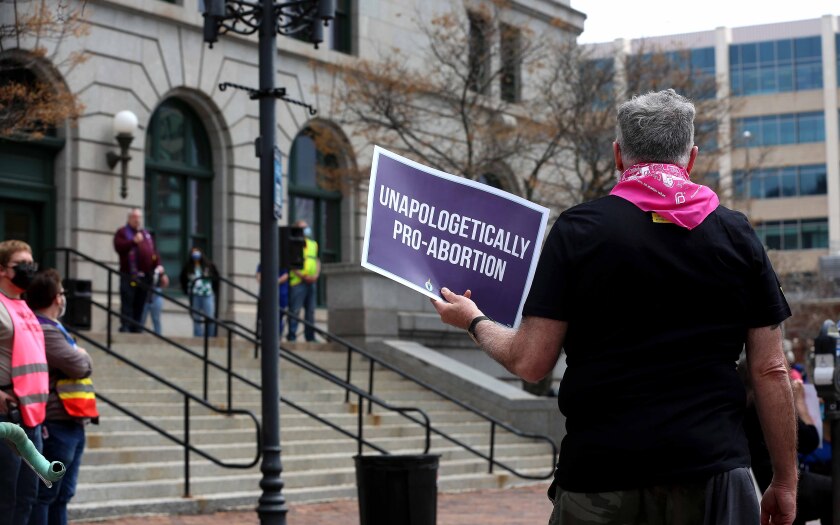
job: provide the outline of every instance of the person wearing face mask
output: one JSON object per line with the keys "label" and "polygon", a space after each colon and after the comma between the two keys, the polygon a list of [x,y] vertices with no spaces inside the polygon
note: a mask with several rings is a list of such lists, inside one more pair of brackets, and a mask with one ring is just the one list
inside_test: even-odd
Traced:
{"label": "person wearing face mask", "polygon": [[[205,255],[199,247],[192,247],[189,258],[183,266],[180,276],[180,282],[184,293],[188,295],[192,308],[211,318],[216,318],[215,305],[215,298],[218,294],[219,274],[214,264]],[[194,336],[199,337],[204,336],[205,317],[195,313],[193,317],[194,325]],[[207,323],[207,336],[216,337],[216,323]]]}
{"label": "person wearing face mask", "polygon": [[78,346],[59,320],[66,310],[66,299],[59,273],[53,269],[47,269],[36,274],[26,292],[26,302],[33,311],[43,330],[49,374],[49,397],[47,403],[43,450],[44,455],[52,461],[61,461],[66,467],[65,476],[50,487],[43,486],[39,487],[37,500],[28,525],[67,525],[67,505],[75,493],[81,459],[85,448],[85,425],[92,421],[99,422],[93,385],[89,377],[92,372],[92,361],[87,352]]}
{"label": "person wearing face mask", "polygon": [[[21,425],[28,437],[40,452],[42,448],[41,424],[44,420],[49,389],[47,364],[43,332],[34,314],[21,297],[28,287],[37,269],[32,257],[32,251],[27,243],[17,240],[8,240],[0,243],[0,422],[12,422]],[[37,496],[39,480],[35,473],[21,461],[20,456],[3,442],[0,446],[0,525],[26,525]]]}
{"label": "person wearing face mask", "polygon": [[318,257],[318,243],[312,239],[312,231],[306,221],[300,220],[293,225],[302,229],[306,240],[303,256],[303,267],[299,269],[291,269],[289,281],[290,291],[290,311],[288,341],[295,342],[297,335],[298,321],[297,319],[302,307],[305,311],[304,319],[306,323],[304,330],[304,334],[306,342],[315,342],[315,332],[313,326],[315,321],[314,317],[317,293],[316,285],[320,272],[320,261]]}

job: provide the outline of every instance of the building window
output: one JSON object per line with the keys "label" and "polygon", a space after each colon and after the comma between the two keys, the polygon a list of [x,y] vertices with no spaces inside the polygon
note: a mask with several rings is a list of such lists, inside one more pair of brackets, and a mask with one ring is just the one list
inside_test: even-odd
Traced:
{"label": "building window", "polygon": [[821,142],[825,141],[824,112],[808,112],[804,113],[773,115],[768,115],[734,120],[734,136],[743,136],[743,132],[749,130],[752,135],[749,147]]}
{"label": "building window", "polygon": [[731,88],[733,95],[738,96],[817,89],[823,88],[821,41],[818,36],[729,46]]}
{"label": "building window", "polygon": [[695,144],[699,147],[701,152],[712,152],[718,150],[718,122],[714,120],[700,120],[695,122]]}
{"label": "building window", "polygon": [[521,89],[522,37],[521,30],[507,24],[500,24],[500,51],[501,69],[500,86],[501,98],[508,102],[519,102],[521,99]]}
{"label": "building window", "polygon": [[469,69],[468,88],[476,92],[486,94],[489,88],[491,72],[491,47],[489,21],[478,13],[469,12],[469,51],[468,59]]}
{"label": "building window", "polygon": [[[336,51],[348,54],[352,54],[354,45],[353,38],[353,28],[354,0],[335,0],[335,18],[330,22],[329,26],[324,27],[322,21],[318,20],[315,24],[323,26],[323,30],[324,46]],[[293,33],[286,36],[305,43],[311,44],[312,38],[312,25],[310,24]]]}
{"label": "building window", "polygon": [[[749,174],[750,186],[749,199],[767,199],[797,197],[827,194],[827,170],[825,165],[806,165],[802,166],[795,166],[752,169]],[[733,174],[733,178],[736,198],[745,199],[746,172],[742,170],[735,170]]]}
{"label": "building window", "polygon": [[627,56],[626,70],[633,72],[628,81],[630,92],[638,93],[662,89],[671,86],[673,78],[686,77],[691,80],[685,87],[688,91],[683,94],[692,99],[713,99],[716,95],[715,56],[713,47],[695,49],[645,53]]}
{"label": "building window", "polygon": [[[835,43],[837,63],[836,66],[837,67],[836,71],[840,72],[840,32],[835,37]],[[840,73],[837,76],[837,83],[840,88]]]}
{"label": "building window", "polygon": [[[289,178],[290,224],[298,220],[306,220],[313,232],[313,239],[319,244],[319,256],[322,263],[340,262],[340,240],[341,226],[340,215],[342,194],[336,187],[334,175],[340,167],[339,152],[333,152],[332,144],[340,142],[335,140],[330,140],[323,134],[331,134],[329,130],[318,131],[308,128],[298,134],[292,145],[289,160]],[[326,294],[323,285],[318,284],[318,305],[324,305]],[[329,147],[319,144],[329,142]]]}
{"label": "building window", "polygon": [[197,115],[184,103],[177,99],[169,99],[161,104],[152,116],[147,133],[146,147],[145,202],[146,227],[154,234],[164,267],[170,275],[176,275],[193,246],[200,246],[212,259],[212,190],[213,174],[210,144],[204,127]]}
{"label": "building window", "polygon": [[767,249],[784,250],[823,249],[828,248],[828,221],[824,218],[806,219],[775,221],[768,221],[757,225],[755,229],[758,236]]}
{"label": "building window", "polygon": [[350,54],[353,52],[353,34],[352,27],[353,21],[352,12],[353,2],[350,0],[336,0],[335,19],[329,24],[331,37],[330,48],[343,53]]}
{"label": "building window", "polygon": [[579,68],[580,82],[580,86],[591,86],[592,90],[586,90],[584,94],[588,103],[594,110],[604,110],[612,107],[615,102],[615,63],[613,58],[599,58],[585,61]]}

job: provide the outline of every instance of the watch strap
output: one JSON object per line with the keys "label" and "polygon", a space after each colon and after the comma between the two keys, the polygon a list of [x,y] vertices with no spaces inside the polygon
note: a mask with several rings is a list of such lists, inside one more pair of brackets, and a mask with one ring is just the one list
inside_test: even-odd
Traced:
{"label": "watch strap", "polygon": [[469,325],[468,332],[473,339],[473,340],[477,342],[475,331],[477,326],[480,322],[485,320],[492,321],[490,317],[483,315],[474,318]]}

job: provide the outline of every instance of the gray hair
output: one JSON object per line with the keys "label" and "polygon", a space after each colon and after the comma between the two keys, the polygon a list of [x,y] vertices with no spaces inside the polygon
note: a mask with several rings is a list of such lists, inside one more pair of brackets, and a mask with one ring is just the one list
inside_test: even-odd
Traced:
{"label": "gray hair", "polygon": [[696,111],[693,103],[688,99],[678,94],[672,88],[661,91],[638,95],[620,105],[618,110],[617,141],[620,147],[623,161],[626,167],[642,162],[651,162],[675,164],[684,167],[688,164],[691,150],[694,144],[694,119]]}

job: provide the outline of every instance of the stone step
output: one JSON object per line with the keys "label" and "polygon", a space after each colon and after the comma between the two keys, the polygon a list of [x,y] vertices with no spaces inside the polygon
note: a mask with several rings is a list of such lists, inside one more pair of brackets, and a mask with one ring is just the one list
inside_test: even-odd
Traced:
{"label": "stone step", "polygon": [[[375,418],[364,418],[364,434],[372,436],[389,436],[393,437],[422,435],[426,432],[422,425],[407,425],[402,422],[383,423]],[[97,426],[88,426],[87,435],[88,440],[101,442],[111,436],[119,436],[132,434],[160,436],[159,434],[132,420],[132,424],[128,424],[117,427],[111,422]],[[199,426],[197,421],[190,421],[191,436],[201,436],[208,433],[226,433],[237,432],[250,434],[254,432],[253,421],[249,418],[225,419],[224,426],[216,424]],[[294,440],[311,437],[321,432],[339,432],[314,421],[300,421],[298,425],[281,425],[281,437],[285,440]],[[436,429],[448,433],[477,433],[486,432],[490,426],[483,422],[465,422],[456,420],[435,425]],[[163,428],[176,435],[183,435],[183,419],[167,421]],[[338,426],[355,433],[358,421],[354,418]],[[497,439],[508,433],[498,431]]]}
{"label": "stone step", "polygon": [[[74,501],[83,503],[108,499],[126,501],[124,500],[169,497],[176,497],[184,493],[184,479],[180,476],[176,478],[165,478],[149,480],[145,478],[126,481],[103,483],[89,483],[80,479]],[[319,470],[309,469],[302,471],[283,470],[282,476],[285,486],[291,489],[318,486],[346,485],[355,483],[355,468],[350,460],[341,465]],[[256,468],[249,472],[228,472],[223,475],[213,475],[203,476],[191,473],[190,482],[190,492],[195,495],[221,493],[233,486],[240,487],[258,487],[262,474]],[[501,477],[515,477],[507,473],[487,474],[487,464],[477,461],[463,461],[441,464],[438,471],[439,482],[450,476],[463,480],[470,479],[483,483],[491,483],[481,488],[488,488]],[[522,471],[537,472],[534,468],[523,468]]]}
{"label": "stone step", "polygon": [[[194,453],[190,454],[191,498],[182,497],[184,485],[184,449],[102,401],[102,425],[88,427],[88,444],[83,462],[78,490],[69,510],[71,519],[87,519],[151,512],[206,512],[219,508],[255,507],[260,494],[260,466],[243,469],[225,469]],[[280,417],[284,496],[290,503],[356,496],[354,458],[359,445],[352,439],[281,402]],[[99,392],[181,438],[184,431],[184,396],[96,349],[90,349],[95,361],[94,381]],[[490,422],[376,364],[374,368],[373,394],[396,406],[421,408],[440,430],[488,455]],[[190,401],[190,440],[196,448],[226,463],[248,464],[257,454],[254,422],[247,416],[222,416]],[[354,394],[346,404],[344,389],[281,358],[279,373],[281,397],[296,402],[355,435],[358,422],[358,399]],[[203,362],[194,356],[160,344],[148,337],[123,334],[115,339],[115,349],[197,396],[204,391]],[[443,490],[466,490],[529,483],[497,467],[490,475],[487,461],[433,432],[430,453],[440,454],[439,487]],[[396,413],[375,406],[373,414],[363,414],[363,437],[393,453],[415,455],[424,452],[424,427]],[[494,457],[520,471],[544,476],[554,467],[549,446],[500,431],[496,435]],[[347,351],[334,345],[300,345],[294,345],[292,352],[317,363],[339,378],[346,376]],[[260,360],[253,358],[253,347],[241,340],[233,342],[232,369],[256,384],[261,383]],[[233,378],[233,408],[250,410],[258,419],[261,415],[261,395],[259,390]],[[227,377],[223,371],[208,368],[208,402],[220,408],[227,404]],[[369,360],[353,355],[351,381],[366,391],[369,378]],[[222,366],[227,366],[226,341],[218,340],[208,348],[208,356]],[[200,355],[204,353],[202,340],[184,338],[179,340]],[[365,446],[365,453],[376,454]]]}
{"label": "stone step", "polygon": [[[106,394],[109,399],[119,403],[130,403],[142,398],[145,402],[166,403],[179,402],[183,400],[183,394],[168,388],[158,388],[143,389],[140,393],[137,389],[115,388],[104,388],[97,382],[97,389],[101,392]],[[345,390],[338,387],[333,388],[307,389],[291,389],[284,383],[283,393],[286,398],[294,400],[302,398],[312,401],[344,402]],[[429,391],[401,388],[392,389],[374,389],[374,395],[390,402],[403,401],[421,401],[441,399],[439,395]],[[233,387],[231,395],[235,403],[245,402],[252,403],[261,402],[261,391],[251,388]],[[213,390],[208,391],[208,397],[211,402],[215,400],[226,401],[227,397],[226,387],[223,391]],[[351,399],[355,400],[358,396],[352,395]]]}
{"label": "stone step", "polygon": [[[96,448],[86,449],[83,462],[85,466],[110,465],[124,465],[138,463],[150,463],[164,461],[184,461],[184,447],[173,444],[134,447],[130,449],[116,448]],[[255,443],[212,444],[201,448],[204,452],[226,463],[247,463],[257,454]],[[544,456],[546,463],[550,462],[548,447],[544,445],[536,445],[527,443],[497,445],[494,453],[505,456]],[[429,453],[440,454],[442,460],[474,458],[476,454],[446,441],[441,440],[432,444]],[[351,456],[358,452],[357,442],[349,440],[327,441],[323,449],[316,450],[315,454],[331,454]],[[423,450],[423,443],[419,439],[414,446],[407,447],[409,443],[401,443],[405,448],[393,448],[388,451],[394,454],[420,454]],[[280,444],[285,457],[314,455],[301,446],[295,451],[287,449],[285,444]],[[487,447],[475,447],[486,452]]]}
{"label": "stone step", "polygon": [[[165,444],[171,440],[151,430],[135,430],[131,431],[109,431],[87,432],[87,449],[102,448],[134,447],[144,445]],[[255,429],[249,428],[190,430],[190,443],[199,448],[207,445],[246,442],[255,439]],[[380,426],[366,427],[362,431],[365,438],[376,443],[395,443],[399,440],[409,440],[413,442],[425,436],[425,428],[419,425],[412,427],[401,425],[390,425],[385,428]],[[327,440],[351,439],[334,429],[309,427],[304,429],[284,431],[281,437],[283,447],[287,448],[289,444],[304,443],[314,446]],[[478,447],[490,443],[488,429],[484,426],[472,426],[451,425],[436,428],[440,431],[469,445]],[[533,440],[525,439],[510,433],[498,432],[495,438],[495,444],[517,443],[522,442],[533,443]],[[438,435],[431,434],[431,440],[434,444]],[[355,434],[356,427],[346,429]],[[315,435],[319,436],[316,441],[311,438]],[[178,437],[183,437],[183,432],[179,432]]]}
{"label": "stone step", "polygon": [[[167,416],[183,414],[184,410],[183,401],[176,403],[159,403],[140,401],[121,403],[122,407],[142,415],[153,416],[167,415]],[[340,401],[327,402],[298,399],[293,401],[298,405],[317,414],[326,414],[348,412],[355,412],[355,404],[346,404]],[[408,408],[410,407],[419,408],[428,413],[430,411],[435,412],[456,410],[457,405],[449,401],[429,400],[421,403],[401,402],[390,403],[396,407]],[[261,412],[261,402],[243,402],[234,404],[234,409],[249,410],[258,416]],[[189,410],[197,415],[211,413],[213,412],[196,403],[191,401]],[[109,404],[102,402],[99,413],[114,413],[115,409],[104,408]],[[384,413],[389,411],[374,404],[374,413]],[[281,412],[295,409],[281,403]]]}
{"label": "stone step", "polygon": [[[246,509],[255,509],[262,493],[258,489],[247,491],[225,491],[221,493],[196,496],[186,498],[182,497],[134,499],[125,501],[109,500],[80,503],[72,500],[68,508],[68,517],[70,521],[89,520],[97,520],[122,516],[157,514],[204,514],[223,510]],[[293,488],[283,490],[283,495],[288,504],[295,504],[353,498],[357,495],[356,483],[337,486]]]}
{"label": "stone step", "polygon": [[[191,414],[191,428],[199,430],[221,428],[253,428],[253,421],[248,416],[235,416],[231,417],[215,415]],[[99,428],[119,431],[145,429],[146,427],[132,418],[121,414],[111,407],[103,403],[99,410],[103,415]],[[427,411],[426,413],[434,425],[453,423],[474,424],[489,426],[489,422],[471,414],[466,414],[456,411]],[[286,429],[303,428],[326,428],[313,418],[289,408],[281,408],[280,421],[282,434]],[[381,425],[395,425],[405,423],[405,418],[394,412],[378,412],[371,415],[364,414],[364,424],[366,429]],[[338,413],[320,414],[343,428],[355,428],[357,424],[357,417],[355,408],[351,406]],[[166,416],[154,415],[149,417],[149,421],[171,431],[179,431],[183,429],[183,414]],[[98,426],[90,426],[87,431],[92,432],[98,431]],[[416,423],[406,428],[415,428]]]}
{"label": "stone step", "polygon": [[[114,465],[92,467],[83,465],[80,471],[80,481],[89,484],[97,484],[127,482],[145,480],[151,483],[163,479],[182,480],[184,475],[184,461],[161,461],[140,464]],[[289,473],[322,472],[339,469],[354,469],[353,456],[342,454],[316,454],[307,456],[282,456],[283,471]],[[489,463],[474,455],[472,458],[454,459],[442,463],[439,468],[440,475],[453,475],[469,473],[483,473],[488,471]],[[190,463],[190,477],[209,477],[235,475],[242,473],[258,473],[260,469],[259,465],[243,470],[224,469],[206,460],[193,458]],[[535,456],[496,456],[497,461],[515,469],[541,469],[545,472],[550,470],[550,458]],[[248,463],[252,458],[237,458],[239,463]],[[496,466],[495,470],[503,471],[502,467]]]}

